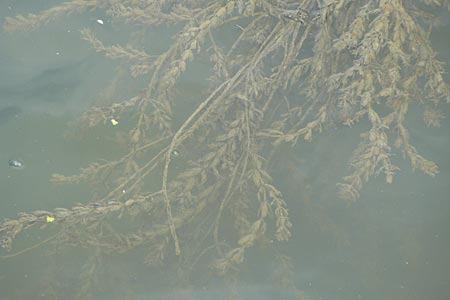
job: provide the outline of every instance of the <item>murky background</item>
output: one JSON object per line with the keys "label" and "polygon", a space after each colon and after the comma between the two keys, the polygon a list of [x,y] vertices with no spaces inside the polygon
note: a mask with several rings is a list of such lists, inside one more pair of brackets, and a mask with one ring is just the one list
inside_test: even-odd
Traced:
{"label": "murky background", "polygon": [[[363,124],[350,128],[336,128],[315,136],[311,144],[301,143],[294,148],[281,149],[283,155],[274,160],[273,175],[288,204],[293,225],[293,239],[287,244],[280,245],[281,249],[293,258],[296,283],[307,299],[409,299],[449,300],[450,293],[450,104],[446,109],[441,128],[429,129],[422,123],[420,110],[411,105],[408,123],[412,143],[422,155],[438,164],[441,172],[434,179],[412,170],[398,153],[392,160],[401,168],[391,185],[386,185],[384,177],[374,178],[362,189],[360,200],[350,206],[336,197],[336,183],[349,172],[347,166],[351,151],[357,146],[359,133],[366,129]],[[112,159],[124,152],[108,137],[120,133],[120,126],[101,125],[81,139],[64,138],[71,129],[71,121],[96,101],[115,69],[115,65],[80,40],[79,30],[84,27],[92,28],[100,37],[113,44],[127,39],[104,15],[88,14],[68,16],[32,32],[8,34],[0,31],[0,218],[14,218],[18,212],[71,206],[78,202],[87,203],[91,193],[86,186],[56,186],[48,182],[52,173],[76,174],[80,168],[97,159]],[[75,299],[79,288],[80,266],[86,262],[87,250],[61,249],[61,255],[49,255],[45,245],[15,258],[0,260],[0,300],[19,299]],[[103,258],[98,299],[224,299],[228,289],[219,280],[188,288],[170,289],[171,278],[142,266],[142,251],[134,251],[126,255]],[[247,262],[244,266],[237,299],[294,299],[291,293],[274,289],[270,284],[271,256],[257,246],[246,254]],[[26,4],[7,0],[0,2],[0,23],[7,16],[41,11],[60,1],[30,1]],[[200,66],[197,75],[181,82],[188,111],[204,91],[204,75]],[[448,63],[450,59],[450,26],[448,22],[432,34],[432,40],[441,59]],[[42,241],[53,234],[51,229],[24,231],[14,244],[13,253]],[[170,40],[169,32],[155,32],[155,36],[166,35],[154,47],[155,53],[160,53]],[[16,171],[7,164],[10,159],[20,159],[26,167]],[[104,19],[104,25],[97,24],[96,19]],[[56,279],[59,292],[53,291]],[[10,254],[0,249],[0,255]]]}

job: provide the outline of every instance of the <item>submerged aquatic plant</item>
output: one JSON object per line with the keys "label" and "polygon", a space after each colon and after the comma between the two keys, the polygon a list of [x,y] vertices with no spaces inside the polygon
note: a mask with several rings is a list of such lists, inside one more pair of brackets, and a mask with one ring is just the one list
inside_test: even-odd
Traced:
{"label": "submerged aquatic plant", "polygon": [[[2,28],[9,32],[35,30],[68,14],[83,13],[96,9],[104,11],[115,24],[130,24],[135,31],[126,45],[100,40],[92,29],[81,29],[81,36],[95,51],[122,62],[120,70],[108,89],[111,95],[122,88],[121,81],[126,73],[147,83],[127,99],[119,102],[111,96],[109,103],[91,108],[82,115],[76,128],[80,131],[126,117],[128,126],[127,152],[117,160],[94,162],[73,176],[54,174],[51,180],[55,183],[91,183],[98,191],[91,201],[68,208],[21,213],[18,218],[6,220],[0,225],[0,246],[10,251],[15,237],[25,229],[50,223],[62,229],[55,238],[56,242],[98,249],[102,253],[123,253],[139,247],[146,248],[145,263],[160,264],[173,251],[194,266],[201,258],[223,275],[237,270],[248,249],[266,238],[282,242],[290,239],[292,227],[287,202],[271,177],[270,162],[282,144],[312,143],[315,135],[332,127],[347,128],[359,123],[366,128],[350,160],[351,173],[338,184],[340,197],[350,201],[358,200],[364,182],[378,174],[383,174],[390,185],[398,168],[392,161],[392,153],[399,152],[408,159],[412,167],[432,176],[438,174],[438,166],[420,154],[410,142],[406,119],[411,105],[422,107],[426,126],[438,126],[442,116],[440,104],[450,102],[450,88],[443,78],[444,66],[430,44],[429,34],[433,27],[433,16],[423,9],[428,6],[449,9],[448,1],[351,0],[303,1],[239,0],[133,1],[73,0],[37,13],[7,18]],[[180,123],[174,119],[180,99],[174,92],[180,79],[190,66],[208,59],[210,70],[208,92]],[[163,53],[147,53],[146,31],[159,26],[170,26],[177,31],[169,47]],[[172,167],[182,147],[185,161],[180,166]],[[218,37],[224,31],[233,35],[232,41],[221,41]],[[141,225],[126,231],[116,222]]]}

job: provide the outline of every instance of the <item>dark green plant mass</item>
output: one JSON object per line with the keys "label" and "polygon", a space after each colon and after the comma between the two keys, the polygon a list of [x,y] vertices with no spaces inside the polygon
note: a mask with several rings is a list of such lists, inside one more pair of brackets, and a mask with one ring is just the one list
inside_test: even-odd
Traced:
{"label": "dark green plant mass", "polygon": [[[303,0],[297,1],[247,0],[125,1],[105,0],[73,0],[38,13],[7,18],[2,28],[7,32],[33,31],[66,15],[88,13],[92,10],[101,10],[109,16],[116,26],[124,24],[134,30],[126,44],[100,40],[93,29],[82,29],[81,36],[95,51],[122,63],[108,90],[112,96],[121,86],[121,76],[127,73],[143,84],[124,101],[110,97],[109,102],[91,108],[82,115],[77,128],[80,132],[103,123],[126,119],[129,133],[125,139],[129,150],[116,160],[94,162],[72,176],[55,174],[51,180],[56,183],[88,183],[98,190],[94,198],[72,207],[21,213],[18,218],[5,220],[0,227],[0,246],[9,251],[16,236],[26,229],[47,224],[61,229],[53,240],[62,243],[96,249],[96,253],[123,253],[138,248],[145,249],[145,263],[171,265],[167,257],[177,257],[194,267],[199,260],[221,274],[237,271],[245,259],[246,252],[258,242],[273,240],[273,246],[290,239],[294,221],[289,218],[289,204],[272,180],[270,165],[282,146],[314,142],[314,136],[331,128],[342,130],[356,125],[366,129],[350,159],[350,171],[338,185],[340,197],[351,202],[358,200],[364,183],[377,174],[383,175],[387,184],[393,183],[398,168],[391,159],[393,153],[400,153],[413,167],[431,176],[438,174],[438,166],[420,154],[410,142],[406,121],[411,106],[421,107],[426,126],[438,126],[443,116],[439,108],[450,101],[450,88],[443,78],[444,63],[438,60],[428,37],[435,24],[435,17],[427,11],[450,8],[447,0],[402,1],[398,0]],[[175,118],[180,97],[176,93],[180,79],[190,66],[205,62],[209,65],[208,89],[181,121]],[[147,53],[146,33],[159,26],[176,31],[170,45],[162,53]],[[184,161],[174,166],[181,151]],[[228,32],[228,41],[217,37]],[[288,266],[288,257],[279,260]]]}

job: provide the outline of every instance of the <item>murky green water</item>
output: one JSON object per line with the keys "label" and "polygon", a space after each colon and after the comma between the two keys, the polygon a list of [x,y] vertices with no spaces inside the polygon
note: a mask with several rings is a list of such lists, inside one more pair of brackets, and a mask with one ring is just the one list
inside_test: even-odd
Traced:
{"label": "murky green water", "polygon": [[[336,183],[348,173],[347,164],[351,152],[358,143],[358,133],[365,129],[363,125],[349,129],[337,128],[316,136],[310,144],[299,144],[296,148],[284,150],[286,155],[275,162],[274,177],[288,203],[294,228],[292,240],[281,248],[293,258],[296,282],[308,299],[386,299],[405,300],[422,299],[445,300],[450,298],[450,157],[450,107],[446,107],[446,119],[438,129],[429,129],[420,121],[420,114],[411,114],[409,122],[411,141],[420,152],[440,166],[440,173],[434,179],[413,170],[400,156],[392,158],[401,168],[392,185],[386,185],[383,177],[373,179],[363,188],[360,200],[349,206],[336,197]],[[117,38],[113,26],[108,23],[102,27],[95,22],[97,15],[93,15],[70,17],[32,33],[8,34],[0,32],[0,214],[0,218],[14,218],[18,212],[59,207],[69,207],[78,202],[87,203],[92,193],[87,186],[56,186],[48,182],[52,173],[76,174],[81,167],[100,158],[107,159],[118,157],[124,150],[106,137],[120,133],[120,126],[100,126],[79,140],[65,138],[73,120],[96,100],[97,94],[106,83],[115,67],[80,41],[78,30],[85,26],[97,26],[101,35]],[[18,257],[0,260],[0,300],[25,299],[76,299],[80,266],[85,263],[86,250],[62,249],[59,255],[50,255],[45,245]],[[98,299],[223,299],[227,289],[218,281],[174,291],[168,288],[171,279],[141,264],[142,254],[138,251],[105,259],[99,280]],[[268,285],[270,279],[265,275],[271,265],[264,250],[253,249],[238,287],[242,299],[294,299],[289,292],[275,290]],[[186,106],[192,105],[205,86],[204,75],[200,66],[198,77],[191,77],[182,84],[189,93],[184,95]],[[51,229],[47,231],[35,229],[21,234],[14,245],[15,250],[26,248],[48,238],[53,233]],[[440,55],[447,63],[450,58],[450,25],[448,24],[431,36]],[[4,17],[41,9],[30,5],[22,7],[14,2],[0,4],[0,22]],[[17,171],[7,164],[10,159],[21,159],[26,167]],[[53,290],[56,279],[59,292]],[[9,254],[0,249],[0,255]]]}

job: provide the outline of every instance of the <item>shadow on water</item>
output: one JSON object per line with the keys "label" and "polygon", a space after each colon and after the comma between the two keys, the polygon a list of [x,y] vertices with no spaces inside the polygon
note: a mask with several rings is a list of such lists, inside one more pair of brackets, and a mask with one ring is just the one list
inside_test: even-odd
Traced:
{"label": "shadow on water", "polygon": [[[60,116],[69,113],[80,113],[89,105],[87,99],[91,99],[86,93],[90,91],[88,76],[84,75],[90,73],[93,64],[91,58],[88,57],[80,61],[67,62],[62,65],[48,65],[46,69],[35,72],[30,76],[25,72],[20,72],[11,70],[12,77],[16,77],[5,81],[0,87],[0,125],[3,125],[19,114],[26,112],[43,113]],[[5,71],[2,77],[8,76]],[[75,98],[80,101],[73,101]]]}

